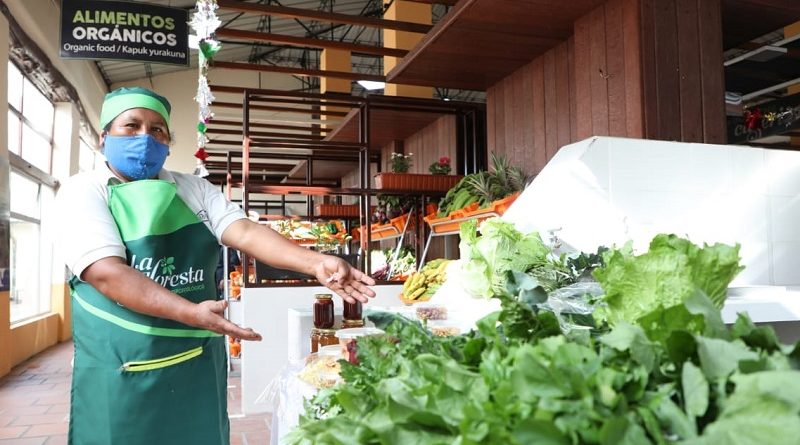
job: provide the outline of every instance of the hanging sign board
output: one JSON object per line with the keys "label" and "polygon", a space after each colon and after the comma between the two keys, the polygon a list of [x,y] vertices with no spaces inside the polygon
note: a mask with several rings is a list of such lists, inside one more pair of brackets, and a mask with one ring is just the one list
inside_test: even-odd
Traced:
{"label": "hanging sign board", "polygon": [[60,43],[60,54],[61,58],[86,59],[104,59],[125,60],[189,66],[188,32],[189,10],[161,6],[138,2],[82,0],[62,0]]}

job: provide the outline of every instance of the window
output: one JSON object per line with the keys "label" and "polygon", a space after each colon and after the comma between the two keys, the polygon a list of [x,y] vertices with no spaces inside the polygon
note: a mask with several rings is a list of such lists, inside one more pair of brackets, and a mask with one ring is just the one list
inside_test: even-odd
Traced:
{"label": "window", "polygon": [[26,78],[22,74],[13,63],[8,62],[8,94],[9,106],[8,121],[9,151],[19,156],[47,174],[51,174],[53,128],[55,109],[54,105]]}
{"label": "window", "polygon": [[80,139],[79,156],[79,170],[81,172],[94,170],[100,161],[100,153],[94,149],[92,145],[88,144],[84,139]]}
{"label": "window", "polygon": [[50,312],[53,255],[52,244],[48,238],[48,225],[41,222],[52,207],[55,192],[52,186],[55,182],[51,176],[53,148],[53,135],[55,106],[9,61],[8,70],[8,142],[11,165],[9,180],[10,194],[10,267],[7,276],[0,277],[10,285],[10,317],[12,323]]}
{"label": "window", "polygon": [[11,307],[10,314],[12,323],[45,313],[50,312],[50,288],[52,249],[50,242],[44,242],[41,219],[43,207],[51,205],[54,194],[51,188],[24,174],[19,173],[12,168],[9,179],[11,193],[10,244],[10,275]]}

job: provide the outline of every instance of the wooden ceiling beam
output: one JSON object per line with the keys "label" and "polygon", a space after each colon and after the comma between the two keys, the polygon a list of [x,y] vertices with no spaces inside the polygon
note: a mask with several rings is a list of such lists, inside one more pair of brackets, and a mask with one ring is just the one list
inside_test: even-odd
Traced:
{"label": "wooden ceiling beam", "polygon": [[[301,19],[309,19],[322,22],[339,23],[418,33],[424,34],[428,32],[432,26],[418,23],[390,20],[315,10],[272,5],[265,5],[226,0],[218,0],[217,4],[221,9],[242,12],[246,12],[266,16],[274,16]],[[437,2],[444,1],[451,1],[455,5],[455,0],[437,0]]]}
{"label": "wooden ceiling beam", "polygon": [[[251,161],[249,165],[251,170],[256,169],[281,172],[289,172],[296,166],[292,164],[259,163],[256,163]],[[207,168],[227,168],[227,161],[206,161],[205,164]],[[242,166],[242,162],[231,162],[231,168],[235,170],[241,170]]]}
{"label": "wooden ceiling beam", "polygon": [[[318,140],[322,140],[323,136],[310,134],[275,132],[251,131],[248,133],[252,136],[295,139]],[[231,130],[225,129],[207,128],[206,133],[207,134],[236,135],[242,136],[242,130]]]}
{"label": "wooden ceiling beam", "polygon": [[[280,129],[287,130],[319,132],[326,133],[332,131],[332,129],[321,127],[320,128],[308,127],[280,124],[270,124],[264,123],[252,122],[248,125],[252,128]],[[233,126],[242,127],[242,121],[236,121],[222,120],[212,119],[209,124],[209,128],[215,125],[226,126]]]}
{"label": "wooden ceiling beam", "polygon": [[[317,77],[327,77],[340,78],[354,80],[367,80],[379,82],[385,82],[385,76],[381,75],[367,74],[351,72],[324,70],[307,69],[294,67],[285,67],[268,65],[234,62],[213,61],[213,66],[217,68],[268,72]],[[342,105],[348,106],[346,103]]]}
{"label": "wooden ceiling beam", "polygon": [[[273,111],[306,114],[333,116],[339,116],[344,117],[348,113],[329,110],[314,110],[306,108],[280,107],[257,105],[249,105],[251,110]],[[229,102],[213,102],[212,106],[223,108],[232,108],[241,109],[244,104]]]}
{"label": "wooden ceiling beam", "polygon": [[218,38],[228,38],[262,42],[269,43],[279,43],[303,47],[336,49],[348,51],[355,53],[372,54],[381,56],[404,57],[409,51],[370,45],[356,44],[329,40],[290,36],[233,29],[229,28],[218,28],[215,33]]}
{"label": "wooden ceiling beam", "polygon": [[455,6],[458,1],[459,0],[405,0],[407,1],[416,2],[414,3],[435,4],[440,4],[452,7],[453,6]]}

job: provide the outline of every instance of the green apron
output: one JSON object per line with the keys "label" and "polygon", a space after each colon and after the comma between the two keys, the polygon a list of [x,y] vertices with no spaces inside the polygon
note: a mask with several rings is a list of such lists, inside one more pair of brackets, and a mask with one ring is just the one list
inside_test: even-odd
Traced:
{"label": "green apron", "polygon": [[[73,329],[75,352],[71,400],[69,440],[72,445],[98,444],[151,445],[167,444],[216,445],[229,444],[229,421],[227,415],[227,375],[224,337],[219,334],[132,311],[104,296],[89,284],[74,277],[71,281]],[[171,291],[193,302],[217,299],[214,273],[218,260],[219,244],[211,232],[177,195],[175,183],[158,180],[143,180],[109,186],[109,207],[125,245],[128,264]]]}

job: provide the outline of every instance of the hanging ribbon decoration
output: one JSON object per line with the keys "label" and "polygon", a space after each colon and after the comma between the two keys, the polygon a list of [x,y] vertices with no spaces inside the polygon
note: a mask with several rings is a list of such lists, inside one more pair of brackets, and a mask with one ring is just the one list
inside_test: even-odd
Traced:
{"label": "hanging ribbon decoration", "polygon": [[220,49],[222,44],[214,38],[214,33],[221,23],[216,14],[218,7],[216,0],[197,0],[195,10],[190,25],[194,30],[198,40],[199,49],[198,72],[198,88],[195,98],[199,105],[197,132],[197,144],[198,148],[194,155],[197,160],[197,165],[194,174],[201,177],[210,175],[205,166],[205,161],[209,155],[204,148],[209,140],[206,135],[207,125],[214,115],[211,111],[210,106],[215,99],[208,84],[207,76],[209,63]]}
{"label": "hanging ribbon decoration", "polygon": [[755,109],[745,111],[744,114],[745,125],[748,130],[755,131],[762,129],[763,125],[762,120],[762,111],[758,108],[753,108]]}

